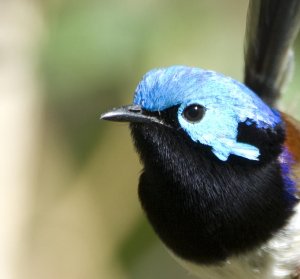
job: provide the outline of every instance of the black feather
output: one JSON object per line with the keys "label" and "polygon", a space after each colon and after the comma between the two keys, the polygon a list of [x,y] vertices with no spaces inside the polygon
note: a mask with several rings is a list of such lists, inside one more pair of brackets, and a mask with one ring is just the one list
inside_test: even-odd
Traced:
{"label": "black feather", "polygon": [[250,0],[249,5],[247,21],[247,27],[245,47],[245,84],[249,87],[269,105],[274,106],[281,92],[283,87],[288,80],[292,70],[293,64],[293,54],[292,47],[295,39],[299,31],[300,25],[300,0]]}

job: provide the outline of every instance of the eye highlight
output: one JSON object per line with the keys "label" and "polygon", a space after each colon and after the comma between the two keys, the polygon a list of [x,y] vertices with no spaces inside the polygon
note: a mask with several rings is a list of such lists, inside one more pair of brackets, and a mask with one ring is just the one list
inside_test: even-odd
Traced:
{"label": "eye highlight", "polygon": [[185,119],[189,122],[193,123],[198,122],[203,118],[205,112],[205,108],[202,106],[198,104],[193,104],[188,106],[184,109],[182,114]]}

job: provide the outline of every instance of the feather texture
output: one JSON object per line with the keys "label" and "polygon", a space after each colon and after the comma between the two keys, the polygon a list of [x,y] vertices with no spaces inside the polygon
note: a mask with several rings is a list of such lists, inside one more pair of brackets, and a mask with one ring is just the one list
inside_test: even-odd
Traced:
{"label": "feather texture", "polygon": [[300,0],[250,0],[249,4],[245,45],[245,84],[255,92],[267,103],[273,107],[291,74],[293,66],[293,55],[292,46],[299,30],[300,24]]}
{"label": "feather texture", "polygon": [[300,123],[296,120],[290,116],[284,113],[282,113],[282,117],[286,124],[286,139],[285,144],[288,148],[291,153],[292,153],[297,164],[300,164]]}

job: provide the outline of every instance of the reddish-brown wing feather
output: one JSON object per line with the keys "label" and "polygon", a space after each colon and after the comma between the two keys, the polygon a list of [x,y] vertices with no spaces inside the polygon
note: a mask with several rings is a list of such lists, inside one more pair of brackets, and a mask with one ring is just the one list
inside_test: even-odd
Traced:
{"label": "reddish-brown wing feather", "polygon": [[293,118],[283,113],[282,112],[282,116],[286,124],[286,136],[285,145],[291,153],[293,156],[294,161],[295,159],[295,164],[293,167],[293,172],[297,181],[297,185],[300,193],[300,122],[299,122]]}
{"label": "reddish-brown wing feather", "polygon": [[282,116],[286,124],[286,139],[285,144],[293,155],[295,161],[299,164],[300,162],[300,122],[299,122],[293,118],[283,113],[282,112]]}

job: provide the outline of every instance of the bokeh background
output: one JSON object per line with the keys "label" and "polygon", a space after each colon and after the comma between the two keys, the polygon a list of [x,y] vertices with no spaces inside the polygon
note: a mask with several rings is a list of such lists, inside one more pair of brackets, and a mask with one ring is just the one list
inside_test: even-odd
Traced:
{"label": "bokeh background", "polygon": [[[139,279],[192,278],[168,254],[147,223],[139,205],[136,192],[140,165],[131,143],[127,125],[99,121],[100,113],[115,106],[130,103],[136,86],[143,74],[151,68],[178,64],[182,64],[217,70],[242,81],[243,71],[243,46],[247,1],[233,0],[192,0],[188,1],[170,0],[100,0],[39,0],[11,0],[0,2],[0,236],[0,278],[7,279],[84,279]],[[280,105],[282,109],[299,118],[300,114],[300,86],[297,81],[300,74],[298,65],[295,72],[295,77]]]}

